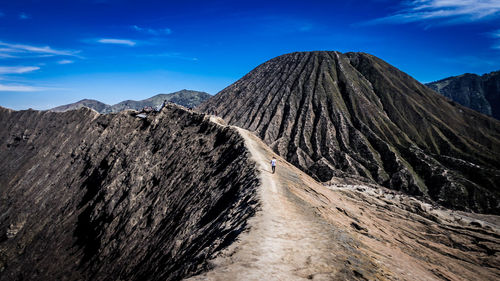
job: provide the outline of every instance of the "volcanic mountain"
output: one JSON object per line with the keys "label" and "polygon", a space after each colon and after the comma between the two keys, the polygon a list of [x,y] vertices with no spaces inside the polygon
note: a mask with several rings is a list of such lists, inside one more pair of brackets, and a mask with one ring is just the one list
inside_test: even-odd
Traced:
{"label": "volcanic mountain", "polygon": [[[64,112],[16,111],[0,108],[0,204],[0,280],[228,280],[498,280],[500,276],[500,223],[497,216],[475,214],[446,210],[376,185],[355,183],[347,184],[345,179],[335,178],[325,187],[277,155],[257,137],[247,130],[225,125],[221,119],[170,104],[161,110],[141,118],[133,111],[102,115],[87,108]],[[275,174],[271,174],[268,162],[275,155],[279,164]]]}
{"label": "volcanic mountain", "polygon": [[401,71],[378,58],[364,53],[318,52],[300,52],[280,56],[260,65],[242,78],[199,106],[200,112],[215,113],[228,123],[254,132],[278,154],[316,179],[327,184],[336,178],[352,178],[368,183],[375,183],[397,190],[431,199],[447,207],[463,210],[500,214],[500,122],[457,104],[436,93]]}
{"label": "volcanic mountain", "polygon": [[190,108],[192,108],[198,105],[210,97],[212,97],[208,93],[188,90],[182,90],[180,91],[168,94],[159,94],[147,99],[138,101],[132,100],[128,100],[120,102],[114,105],[108,105],[96,100],[86,99],[70,104],[59,106],[49,110],[55,112],[61,112],[78,109],[82,107],[87,107],[93,109],[102,114],[114,113],[129,109],[140,110],[145,107],[148,106],[155,108],[161,105],[165,100],[170,102]]}
{"label": "volcanic mountain", "polygon": [[462,75],[447,78],[434,82],[425,84],[430,88],[462,105],[463,105],[500,120],[500,71],[495,71],[481,76],[474,74],[467,73]]}

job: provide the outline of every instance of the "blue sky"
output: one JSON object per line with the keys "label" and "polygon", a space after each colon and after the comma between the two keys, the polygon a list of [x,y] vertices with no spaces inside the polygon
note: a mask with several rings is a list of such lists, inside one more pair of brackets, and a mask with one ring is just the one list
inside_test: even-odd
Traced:
{"label": "blue sky", "polygon": [[183,89],[199,90],[214,94],[226,87],[263,62],[284,53],[315,50],[360,51],[376,55],[423,82],[427,82],[467,72],[481,74],[500,69],[500,0],[428,0],[406,1],[373,0],[315,1],[184,1],[82,0],[62,1],[40,0],[18,0],[0,2],[0,106],[16,109],[45,109],[87,98],[95,99],[111,104],[127,99],[143,99],[159,93],[167,93]]}

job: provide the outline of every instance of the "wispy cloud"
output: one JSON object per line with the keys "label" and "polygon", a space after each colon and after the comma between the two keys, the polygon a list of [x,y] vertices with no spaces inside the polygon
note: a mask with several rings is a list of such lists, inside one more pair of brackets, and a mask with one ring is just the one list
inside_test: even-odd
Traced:
{"label": "wispy cloud", "polygon": [[489,36],[493,38],[496,42],[490,47],[493,49],[500,50],[500,29],[493,32],[489,33]]}
{"label": "wispy cloud", "polygon": [[10,85],[0,84],[0,92],[33,92],[47,90],[46,88],[29,86],[25,85]]}
{"label": "wispy cloud", "polygon": [[298,31],[303,32],[307,32],[312,30],[313,29],[313,25],[308,23],[304,24],[298,28]]}
{"label": "wispy cloud", "polygon": [[19,74],[31,72],[35,71],[40,69],[40,67],[34,66],[0,66],[0,74]]}
{"label": "wispy cloud", "polygon": [[23,12],[22,11],[19,15],[19,19],[23,20],[30,19],[30,16],[27,14]]}
{"label": "wispy cloud", "polygon": [[135,46],[136,44],[137,43],[131,40],[125,39],[103,38],[102,39],[98,39],[97,42],[105,44],[114,44],[131,46]]}
{"label": "wispy cloud", "polygon": [[8,59],[13,58],[17,58],[19,57],[9,54],[5,53],[1,53],[0,51],[0,58],[8,58]]}
{"label": "wispy cloud", "polygon": [[149,34],[155,36],[166,35],[170,35],[172,32],[173,31],[169,28],[156,28],[158,29],[142,27],[136,25],[132,25],[131,28],[136,31],[143,33]]}
{"label": "wispy cloud", "polygon": [[176,52],[167,52],[169,53],[150,54],[138,55],[141,57],[157,57],[170,58],[182,60],[191,61],[198,61],[198,58],[194,57],[185,56],[180,53]]}
{"label": "wispy cloud", "polygon": [[71,64],[75,62],[71,60],[61,60],[56,63],[63,65],[67,64]]}
{"label": "wispy cloud", "polygon": [[497,66],[500,62],[497,59],[489,57],[487,58],[475,56],[461,56],[457,57],[448,57],[440,58],[439,60],[446,63],[457,65],[467,66],[469,68],[479,68],[487,66],[488,67],[493,67]]}
{"label": "wispy cloud", "polygon": [[324,28],[319,24],[306,19],[294,17],[275,15],[269,16],[263,16],[257,19],[253,17],[244,20],[248,21],[259,28],[255,30],[260,34],[263,34],[261,30],[266,30],[266,33],[275,36],[275,34],[309,33],[315,32]]}
{"label": "wispy cloud", "polygon": [[36,46],[20,44],[13,44],[0,41],[0,57],[15,57],[19,57],[12,54],[20,55],[21,57],[27,54],[29,55],[36,54],[43,56],[71,56],[78,57],[78,53],[81,51],[69,50],[62,50],[54,49],[49,46]]}
{"label": "wispy cloud", "polygon": [[413,0],[409,1],[404,1],[400,9],[394,14],[361,23],[366,25],[388,23],[395,24],[415,22],[431,22],[434,24],[454,24],[484,20],[500,16],[500,1],[496,0]]}

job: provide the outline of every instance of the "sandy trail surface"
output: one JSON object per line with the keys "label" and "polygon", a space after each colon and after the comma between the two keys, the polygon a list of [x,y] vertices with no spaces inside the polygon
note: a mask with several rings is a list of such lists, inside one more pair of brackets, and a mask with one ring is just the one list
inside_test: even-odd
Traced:
{"label": "sandy trail surface", "polygon": [[[380,187],[375,188],[364,185],[341,185],[323,186],[275,154],[257,137],[246,130],[234,127],[241,134],[260,172],[261,186],[259,191],[260,209],[254,217],[249,220],[249,228],[240,235],[239,239],[210,262],[212,269],[200,275],[194,276],[187,280],[473,280],[498,280],[500,276],[500,238],[497,224],[480,220],[481,214],[476,221],[479,227],[471,227],[466,219],[471,219],[456,213],[426,210],[426,204],[413,199],[395,194]],[[278,162],[275,175],[271,173],[270,161],[273,155],[277,158]],[[461,221],[461,225],[454,220]]]}
{"label": "sandy trail surface", "polygon": [[[374,267],[373,263],[363,257],[362,253],[358,249],[358,244],[349,233],[335,227],[323,219],[314,211],[314,207],[293,194],[289,189],[290,183],[301,186],[306,184],[302,180],[300,172],[270,151],[258,138],[248,131],[237,128],[240,133],[245,139],[246,144],[256,163],[261,175],[262,187],[260,191],[261,209],[258,213],[250,222],[251,230],[243,234],[241,240],[227,250],[225,254],[212,262],[215,268],[207,273],[191,278],[191,280],[336,280],[355,276],[362,273],[355,270],[345,271],[345,263],[349,264],[351,259],[354,263],[364,264],[368,267]],[[278,158],[278,164],[275,175],[271,171],[270,161],[273,155]]]}

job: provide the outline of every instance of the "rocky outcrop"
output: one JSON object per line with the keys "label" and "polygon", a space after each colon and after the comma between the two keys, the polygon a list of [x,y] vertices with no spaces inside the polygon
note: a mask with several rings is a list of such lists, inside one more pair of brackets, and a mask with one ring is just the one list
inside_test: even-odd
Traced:
{"label": "rocky outcrop", "polygon": [[430,88],[460,104],[500,120],[500,71],[496,71],[481,76],[474,74],[467,73],[462,75],[447,78],[434,82],[425,84]]}
{"label": "rocky outcrop", "polygon": [[188,108],[193,108],[212,96],[207,93],[203,92],[187,90],[182,90],[180,91],[168,94],[159,94],[147,99],[138,101],[130,100],[123,101],[114,105],[108,105],[98,101],[86,99],[71,104],[59,106],[49,110],[55,112],[61,112],[78,109],[83,107],[87,107],[93,109],[102,114],[112,113],[116,113],[121,111],[130,109],[135,110],[140,110],[147,106],[157,108],[165,101],[171,102]]}
{"label": "rocky outcrop", "polygon": [[170,104],[162,112],[150,115],[143,119],[136,117],[129,111],[117,114],[101,115],[87,108],[61,113],[30,111],[16,111],[0,108],[0,226],[0,280],[178,280],[207,269],[206,260],[214,257],[223,249],[232,243],[247,226],[247,221],[257,209],[256,188],[259,183],[254,162],[250,160],[242,139],[235,130],[212,123],[201,114],[190,112]]}
{"label": "rocky outcrop", "polygon": [[328,182],[335,177],[350,177],[370,183],[376,183],[414,195],[429,197],[443,205],[458,209],[500,214],[500,122],[452,102],[421,84],[409,76],[376,57],[362,53],[316,52],[305,52],[284,55],[264,63],[198,107],[202,112],[215,113],[229,123],[255,132],[276,152],[287,160],[322,182]]}

